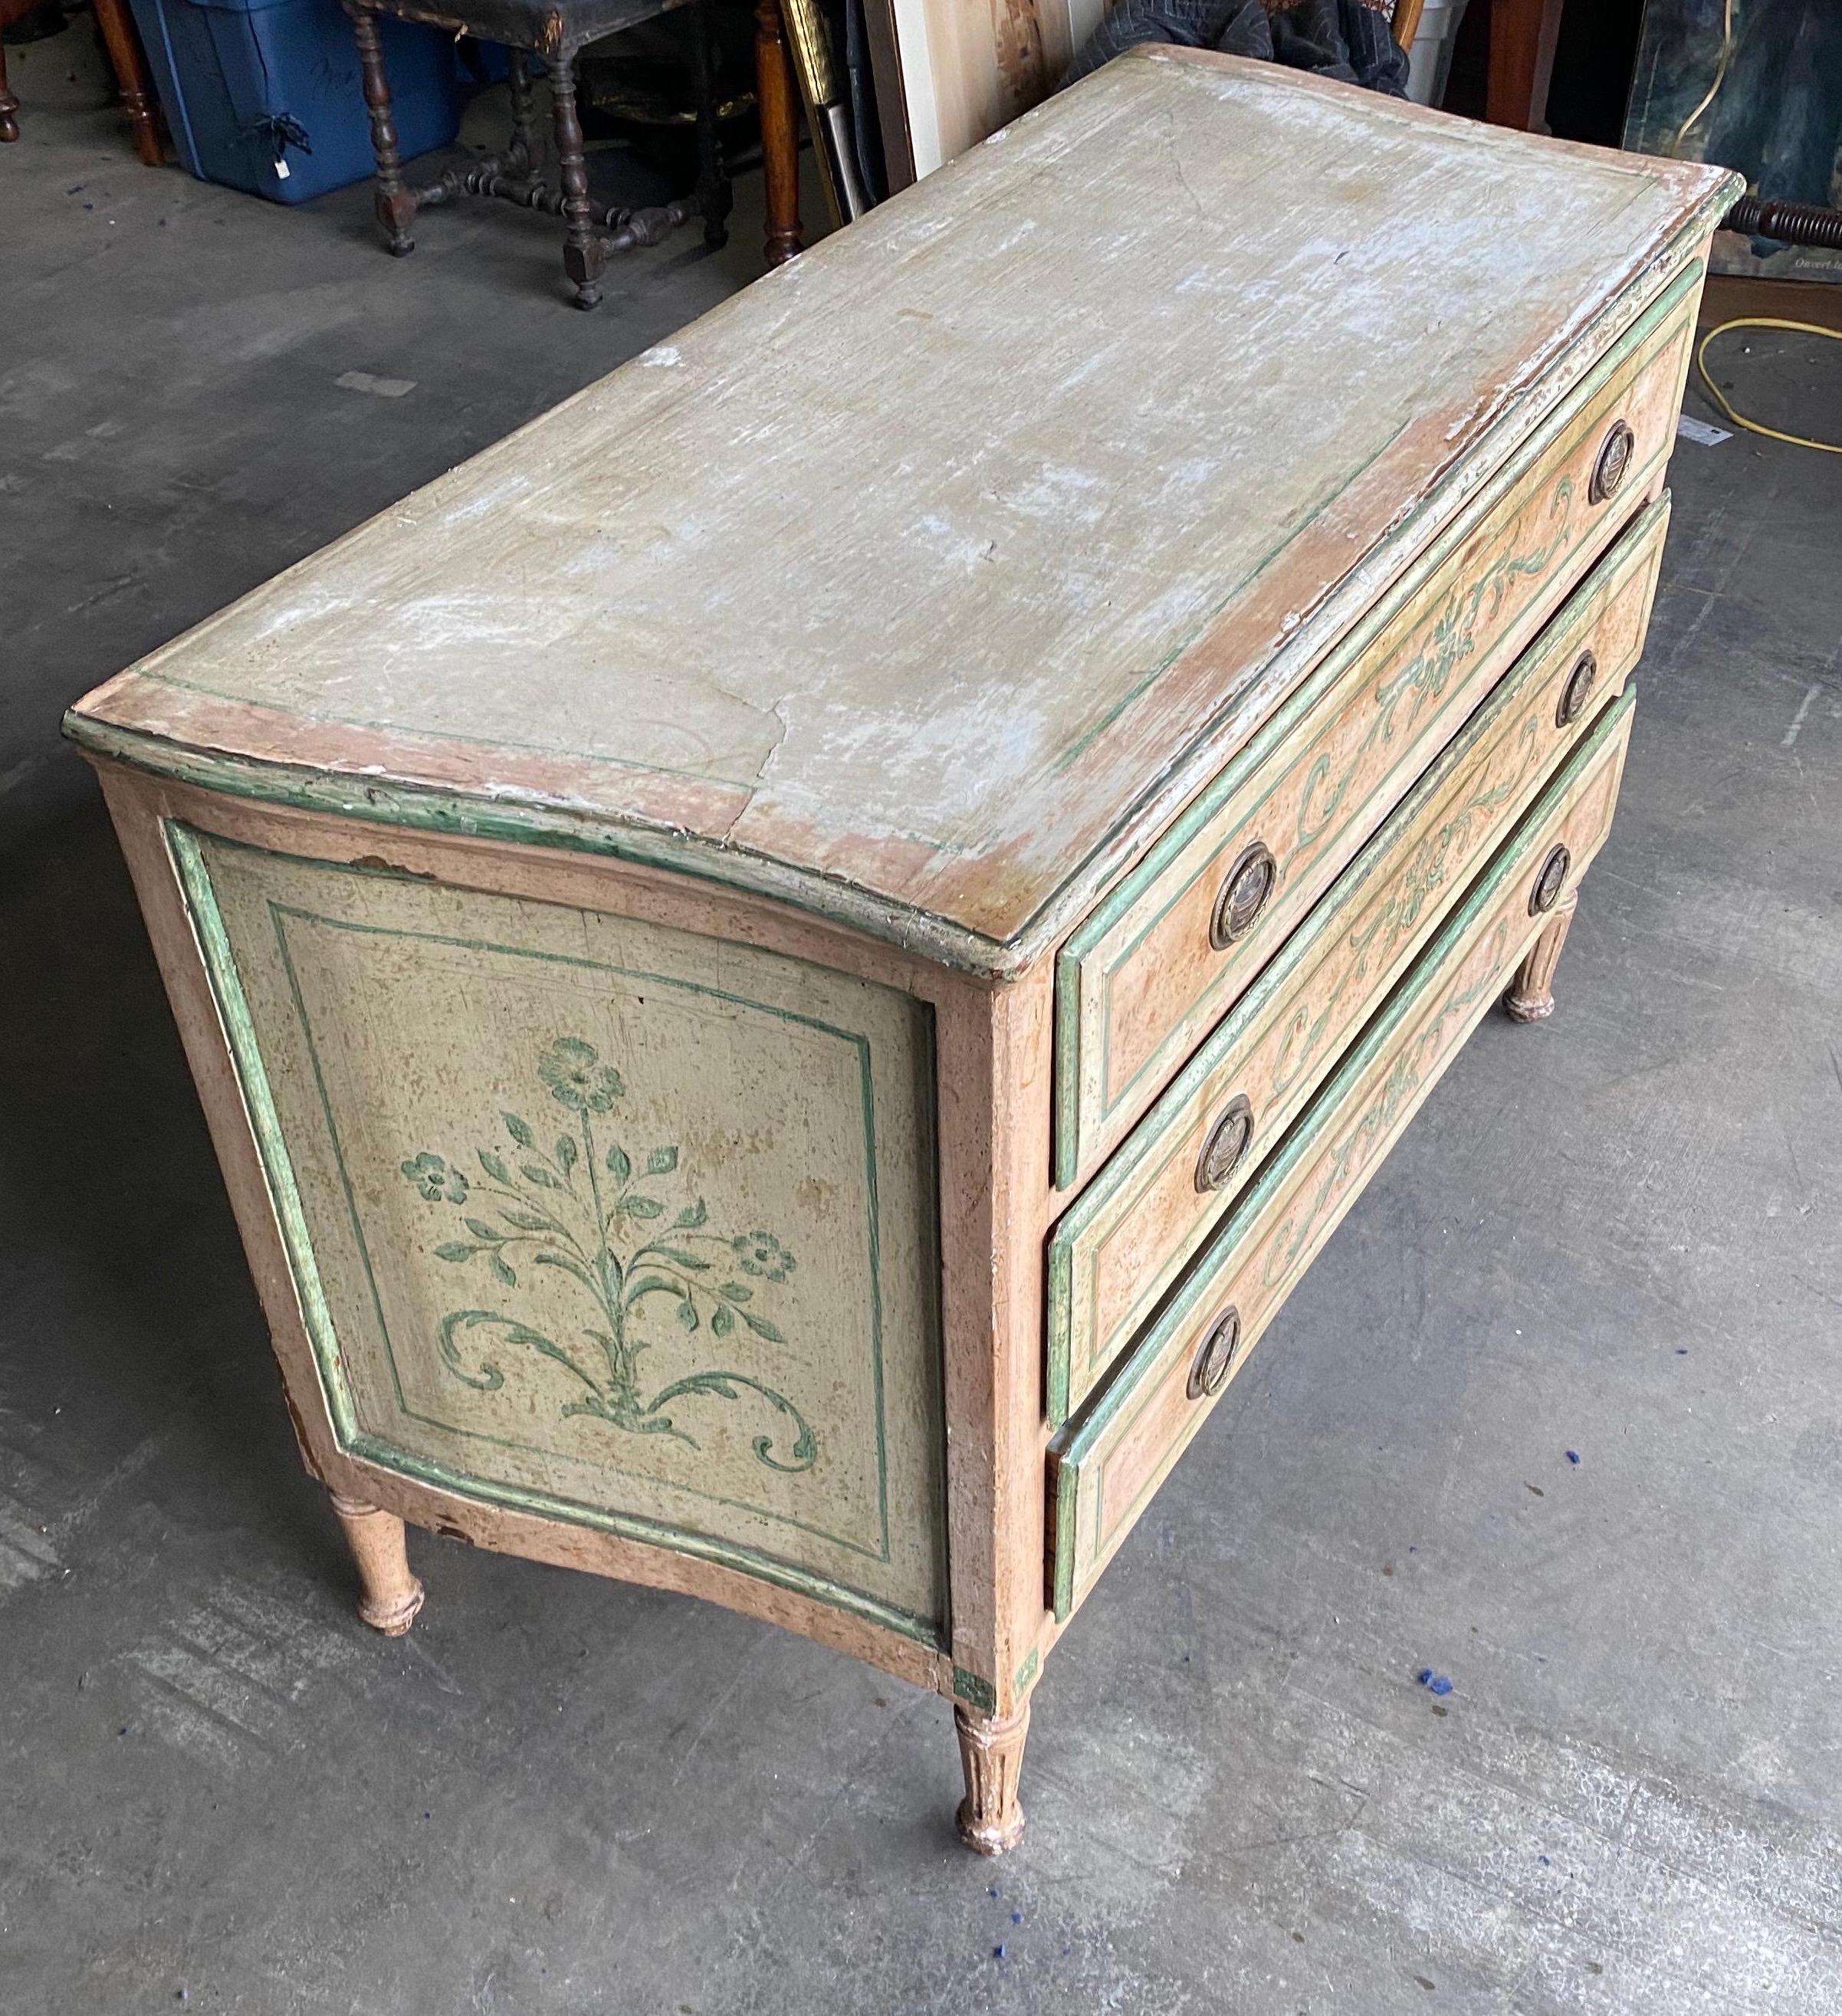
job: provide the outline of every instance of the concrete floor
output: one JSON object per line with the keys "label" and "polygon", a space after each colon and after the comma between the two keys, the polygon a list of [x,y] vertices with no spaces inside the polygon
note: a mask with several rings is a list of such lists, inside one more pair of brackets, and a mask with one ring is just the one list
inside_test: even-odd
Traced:
{"label": "concrete floor", "polygon": [[[625,265],[598,317],[562,307],[545,227],[478,208],[430,219],[407,263],[372,247],[361,191],[290,213],[135,164],[111,117],[41,60],[18,63],[27,137],[0,161],[0,2006],[12,2016],[121,2016],[178,2005],[252,2015],[912,2011],[1636,2012],[1842,2012],[1842,1718],[1836,1592],[1842,1568],[1842,470],[1830,459],[1747,438],[1678,450],[1676,513],[1619,826],[1588,885],[1549,1025],[1484,1025],[1091,1599],[1038,1692],[1023,1850],[988,1867],[952,1842],[958,1772],[946,1705],[721,1610],[417,1539],[430,1602],[409,1639],[386,1643],[358,1625],[340,1537],[296,1458],[257,1306],[125,879],[87,770],[56,739],[59,709],[95,682],[665,333],[751,274],[754,225],[719,259],[667,249]],[[1761,408],[1833,423],[1837,386],[1767,340],[1735,372]],[[416,381],[394,399],[341,388],[351,371]],[[1413,1679],[1431,1663],[1455,1683],[1437,1703]]]}

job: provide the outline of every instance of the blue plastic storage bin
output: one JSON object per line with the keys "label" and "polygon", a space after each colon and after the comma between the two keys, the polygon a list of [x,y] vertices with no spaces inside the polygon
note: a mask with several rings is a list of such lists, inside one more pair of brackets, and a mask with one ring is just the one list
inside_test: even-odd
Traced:
{"label": "blue plastic storage bin", "polygon": [[[196,177],[292,204],[368,178],[375,171],[353,27],[337,0],[130,0],[180,161]],[[463,92],[457,75],[452,37],[433,27],[378,16],[401,153],[405,160],[452,142],[459,126]],[[287,136],[304,133],[311,152]]]}

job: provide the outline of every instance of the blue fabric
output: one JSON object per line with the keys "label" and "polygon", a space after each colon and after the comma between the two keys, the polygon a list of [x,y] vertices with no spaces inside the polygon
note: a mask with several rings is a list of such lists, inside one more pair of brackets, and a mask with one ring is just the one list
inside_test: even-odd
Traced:
{"label": "blue fabric", "polygon": [[1223,52],[1272,61],[1405,98],[1409,67],[1380,14],[1360,0],[1300,0],[1270,12],[1262,0],[1121,0],[1075,56],[1063,82],[1074,82],[1130,48],[1149,42],[1211,49]]}

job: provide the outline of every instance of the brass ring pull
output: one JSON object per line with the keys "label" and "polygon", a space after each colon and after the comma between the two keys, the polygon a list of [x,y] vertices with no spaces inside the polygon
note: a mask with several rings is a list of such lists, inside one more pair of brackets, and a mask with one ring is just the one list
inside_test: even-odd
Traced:
{"label": "brass ring pull", "polygon": [[1206,1194],[1222,1187],[1239,1165],[1252,1141],[1254,1114],[1247,1096],[1238,1094],[1225,1107],[1210,1130],[1198,1157],[1194,1179],[1196,1191]]}
{"label": "brass ring pull", "polygon": [[1241,1323],[1238,1309],[1230,1305],[1214,1323],[1197,1351],[1187,1381],[1186,1392],[1191,1400],[1214,1397],[1226,1383],[1239,1342]]}
{"label": "brass ring pull", "polygon": [[1614,423],[1602,443],[1589,487],[1589,502],[1595,506],[1609,500],[1621,486],[1631,467],[1635,447],[1635,438],[1631,427],[1621,419]]}
{"label": "brass ring pull", "polygon": [[1255,841],[1240,851],[1224,877],[1211,916],[1210,937],[1212,947],[1219,952],[1244,937],[1251,929],[1276,884],[1277,869],[1275,857],[1264,843]]}
{"label": "brass ring pull", "polygon": [[1570,866],[1570,851],[1563,844],[1556,844],[1545,859],[1531,895],[1529,906],[1531,916],[1539,916],[1551,911],[1558,902],[1564,889]]}
{"label": "brass ring pull", "polygon": [[1599,670],[1596,653],[1588,648],[1581,653],[1565,682],[1557,704],[1555,718],[1557,727],[1566,728],[1581,715],[1596,686]]}

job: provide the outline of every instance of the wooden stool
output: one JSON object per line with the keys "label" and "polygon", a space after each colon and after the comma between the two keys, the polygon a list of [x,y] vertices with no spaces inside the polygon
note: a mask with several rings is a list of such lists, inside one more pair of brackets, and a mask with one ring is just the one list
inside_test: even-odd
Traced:
{"label": "wooden stool", "polygon": [[[162,157],[152,94],[138,38],[124,0],[92,0],[139,157],[146,165],[160,167]],[[4,41],[0,40],[0,143],[18,141],[20,134],[16,118],[20,103],[10,88],[6,71]],[[32,12],[40,0],[0,0],[0,32],[10,22]]]}
{"label": "wooden stool", "polygon": [[[344,0],[354,24],[377,169],[376,214],[390,253],[403,257],[415,249],[409,228],[417,212],[467,195],[493,196],[564,220],[563,265],[577,308],[592,310],[601,299],[600,279],[610,255],[658,243],[696,214],[703,217],[705,242],[714,250],[725,243],[732,194],[721,157],[710,42],[708,0],[690,0],[700,172],[695,193],[659,207],[596,211],[590,202],[574,67],[583,46],[668,11],[685,0],[459,0],[459,4],[430,6],[421,0]],[[376,18],[381,12],[509,45],[513,135],[505,152],[446,172],[426,187],[412,188],[405,179],[399,152]],[[540,55],[549,72],[558,185],[546,182],[526,53]]]}

